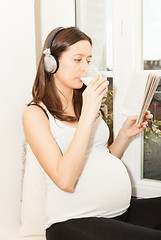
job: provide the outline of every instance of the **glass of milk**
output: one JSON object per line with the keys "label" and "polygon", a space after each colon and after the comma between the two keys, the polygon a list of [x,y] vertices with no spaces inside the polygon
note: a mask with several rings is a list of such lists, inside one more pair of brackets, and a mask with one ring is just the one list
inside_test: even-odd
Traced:
{"label": "glass of milk", "polygon": [[89,63],[89,69],[86,75],[86,76],[81,78],[82,82],[87,86],[93,78],[94,76],[98,74],[101,75],[100,73],[95,66],[91,63]]}

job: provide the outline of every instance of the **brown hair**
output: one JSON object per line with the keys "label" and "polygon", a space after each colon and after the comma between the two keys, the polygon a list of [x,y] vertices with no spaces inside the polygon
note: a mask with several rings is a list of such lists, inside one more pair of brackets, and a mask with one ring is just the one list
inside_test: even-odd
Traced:
{"label": "brown hair", "polygon": [[[32,100],[28,105],[28,106],[32,104],[33,103],[38,104],[41,102],[46,106],[49,111],[54,117],[59,119],[63,121],[68,121],[72,122],[78,120],[79,120],[81,112],[82,104],[82,93],[86,87],[83,83],[83,85],[81,89],[74,89],[73,98],[73,104],[75,113],[75,117],[66,115],[64,115],[64,110],[63,110],[61,101],[54,81],[50,81],[50,74],[47,73],[44,69],[44,56],[43,52],[46,48],[47,43],[50,36],[52,32],[56,30],[55,28],[48,36],[44,44],[44,45],[41,57],[39,63],[35,80],[33,85],[32,92],[33,99]],[[51,50],[51,54],[55,54],[58,59],[58,61],[62,54],[62,53],[68,49],[68,47],[81,40],[87,40],[92,46],[92,40],[84,33],[78,28],[76,27],[67,27],[69,28],[65,28],[59,32],[57,34],[54,39],[52,43]]]}

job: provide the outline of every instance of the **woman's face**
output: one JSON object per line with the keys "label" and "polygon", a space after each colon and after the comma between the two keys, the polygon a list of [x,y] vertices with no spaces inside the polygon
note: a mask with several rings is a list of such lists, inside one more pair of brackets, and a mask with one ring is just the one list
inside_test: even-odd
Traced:
{"label": "woman's face", "polygon": [[65,87],[73,89],[78,89],[82,87],[83,83],[80,78],[85,76],[88,70],[90,61],[92,56],[92,48],[90,43],[86,40],[82,40],[70,46],[62,55],[59,60],[59,67],[58,71],[54,74],[54,79],[56,84],[58,88]]}

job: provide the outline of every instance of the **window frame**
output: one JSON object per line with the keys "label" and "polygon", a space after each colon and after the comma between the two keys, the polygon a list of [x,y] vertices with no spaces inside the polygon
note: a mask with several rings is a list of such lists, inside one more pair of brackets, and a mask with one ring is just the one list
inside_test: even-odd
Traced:
{"label": "window frame", "polygon": [[[120,128],[126,117],[121,114],[120,107],[123,97],[126,92],[131,75],[134,70],[139,70],[143,69],[143,56],[142,52],[143,47],[142,34],[143,28],[142,30],[143,23],[142,25],[143,2],[142,0],[113,0],[113,35],[114,43],[113,48],[114,54],[114,69],[113,73],[114,91],[114,104],[113,108],[114,120],[114,139],[118,133]],[[122,160],[126,166],[130,176],[132,184],[132,195],[139,197],[153,197],[161,195],[161,181],[145,179],[142,178],[143,149],[143,134],[141,134],[133,140],[124,154]],[[161,70],[157,70],[158,74],[161,74]],[[155,71],[150,69],[150,72],[157,72]],[[148,71],[147,69],[142,71]]]}

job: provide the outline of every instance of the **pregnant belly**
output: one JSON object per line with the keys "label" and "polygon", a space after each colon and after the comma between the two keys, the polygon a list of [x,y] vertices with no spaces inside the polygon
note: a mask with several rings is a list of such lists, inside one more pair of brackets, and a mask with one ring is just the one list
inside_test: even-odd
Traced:
{"label": "pregnant belly", "polygon": [[103,213],[109,215],[116,212],[116,213],[128,207],[131,197],[131,185],[129,177],[126,169],[124,165],[121,160],[115,157],[109,153],[107,149],[100,150],[96,150],[91,154],[89,153],[87,162],[80,178],[78,184],[76,188],[76,192],[82,193],[81,199],[82,197],[87,204],[88,201],[90,205],[97,208]]}

